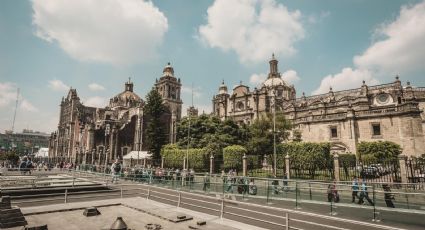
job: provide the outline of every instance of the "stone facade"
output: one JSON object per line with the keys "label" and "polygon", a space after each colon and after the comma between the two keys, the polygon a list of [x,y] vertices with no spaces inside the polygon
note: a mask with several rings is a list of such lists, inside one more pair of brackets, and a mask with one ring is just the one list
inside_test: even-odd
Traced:
{"label": "stone facade", "polygon": [[362,141],[370,141],[387,140],[399,144],[403,149],[403,154],[410,156],[425,153],[425,117],[423,111],[425,107],[425,87],[412,87],[409,82],[404,87],[397,76],[394,82],[386,84],[371,86],[366,85],[364,81],[360,88],[334,92],[331,87],[328,93],[317,95],[296,97],[295,88],[282,80],[280,75],[277,71],[277,60],[273,57],[270,63],[270,72],[268,77],[258,90],[249,91],[249,87],[242,85],[236,86],[231,94],[227,93],[227,88],[224,83],[220,86],[218,94],[213,97],[213,114],[223,119],[230,118],[249,124],[262,114],[275,111],[283,114],[293,123],[295,128],[301,132],[303,141],[320,142],[331,142],[333,152],[348,152],[355,153],[357,144]]}
{"label": "stone facade", "polygon": [[[103,108],[97,108],[85,106],[81,103],[76,90],[71,88],[66,98],[62,98],[60,106],[60,117],[57,131],[51,134],[49,142],[49,157],[53,157],[77,163],[89,163],[102,165],[106,162],[110,162],[118,158],[122,159],[123,156],[133,150],[146,150],[144,133],[148,120],[143,112],[145,102],[132,90],[134,86],[130,79],[125,84],[124,91],[111,98],[107,107]],[[162,122],[167,124],[165,134],[170,138],[167,138],[169,143],[174,143],[176,135],[176,123],[181,119],[181,111],[182,101],[180,97],[181,84],[180,79],[176,79],[173,68],[169,63],[164,69],[160,81],[156,80],[155,89],[161,94],[166,110],[161,117]]]}

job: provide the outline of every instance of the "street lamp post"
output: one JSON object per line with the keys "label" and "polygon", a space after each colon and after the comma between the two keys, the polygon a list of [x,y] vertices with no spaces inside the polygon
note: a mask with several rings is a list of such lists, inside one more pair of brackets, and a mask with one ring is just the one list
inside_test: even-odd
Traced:
{"label": "street lamp post", "polygon": [[105,152],[104,150],[105,156],[105,165],[104,172],[106,175],[106,171],[108,160],[108,152],[109,154],[107,140],[110,133],[110,124],[106,124],[105,131]]}
{"label": "street lamp post", "polygon": [[275,177],[277,174],[277,164],[276,147],[276,92],[274,88],[273,93],[273,98],[274,96],[273,105],[273,154],[274,162],[273,173]]}

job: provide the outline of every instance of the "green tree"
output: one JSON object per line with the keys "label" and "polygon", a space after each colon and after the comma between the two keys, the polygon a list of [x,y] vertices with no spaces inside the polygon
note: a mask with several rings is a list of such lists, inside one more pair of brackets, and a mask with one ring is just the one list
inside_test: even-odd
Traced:
{"label": "green tree", "polygon": [[145,134],[146,138],[146,144],[149,150],[149,151],[153,153],[153,159],[160,159],[160,152],[162,147],[166,141],[165,127],[166,123],[161,121],[161,117],[163,117],[165,110],[162,99],[160,95],[153,87],[146,97],[146,103],[144,107],[144,114],[147,120],[147,126]]}
{"label": "green tree", "polygon": [[[246,144],[248,151],[252,154],[256,155],[273,154],[273,114],[266,114],[253,122],[249,129],[250,133],[250,137],[249,142]],[[280,114],[276,114],[275,123],[276,121],[276,145],[288,139],[289,135],[289,131],[292,127],[290,121],[285,118],[283,114],[279,113]]]}
{"label": "green tree", "polygon": [[[221,149],[227,146],[237,144],[243,144],[247,141],[249,134],[247,127],[243,125],[239,127],[233,120],[227,119],[229,120],[222,121],[218,118],[214,116],[200,115],[199,117],[190,117],[190,148],[205,148],[212,153],[217,154],[221,154]],[[182,148],[187,148],[188,140],[189,118],[185,117],[177,124],[177,145]]]}

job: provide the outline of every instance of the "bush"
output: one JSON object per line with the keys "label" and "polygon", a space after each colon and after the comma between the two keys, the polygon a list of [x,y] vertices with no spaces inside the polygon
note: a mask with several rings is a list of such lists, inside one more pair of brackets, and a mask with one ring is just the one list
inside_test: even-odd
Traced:
{"label": "bush", "polygon": [[242,159],[243,155],[247,153],[247,149],[242,146],[238,145],[233,145],[225,148],[223,150],[224,168],[227,169],[234,169],[241,170],[242,168]]}
{"label": "bush", "polygon": [[189,158],[189,168],[193,168],[195,171],[209,169],[209,157],[207,153],[204,149],[189,149],[189,151],[186,149],[180,149],[175,145],[167,145],[162,148],[161,152],[161,156],[164,157],[164,167],[173,168],[183,168],[183,161],[187,154]]}
{"label": "bush", "polygon": [[366,161],[383,162],[389,160],[396,160],[397,158],[402,152],[401,146],[393,142],[387,141],[379,141],[377,142],[361,142],[358,144],[357,151],[358,158],[362,160],[362,161]]}

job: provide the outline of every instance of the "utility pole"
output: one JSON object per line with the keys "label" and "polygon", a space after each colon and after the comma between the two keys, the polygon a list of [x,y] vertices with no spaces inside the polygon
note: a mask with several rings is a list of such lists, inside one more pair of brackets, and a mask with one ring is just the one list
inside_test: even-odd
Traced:
{"label": "utility pole", "polygon": [[[188,126],[188,141],[187,145],[186,160],[186,168],[188,171],[189,167],[189,152],[190,140],[190,136],[191,120],[191,108],[190,108],[188,112],[188,117],[189,121]],[[193,83],[192,81],[191,94],[191,106],[192,108],[193,106]]]}
{"label": "utility pole", "polygon": [[11,131],[12,131],[12,133],[14,132],[14,128],[16,116],[18,104],[20,90],[21,89],[17,88],[17,93],[15,107],[13,119]]}

